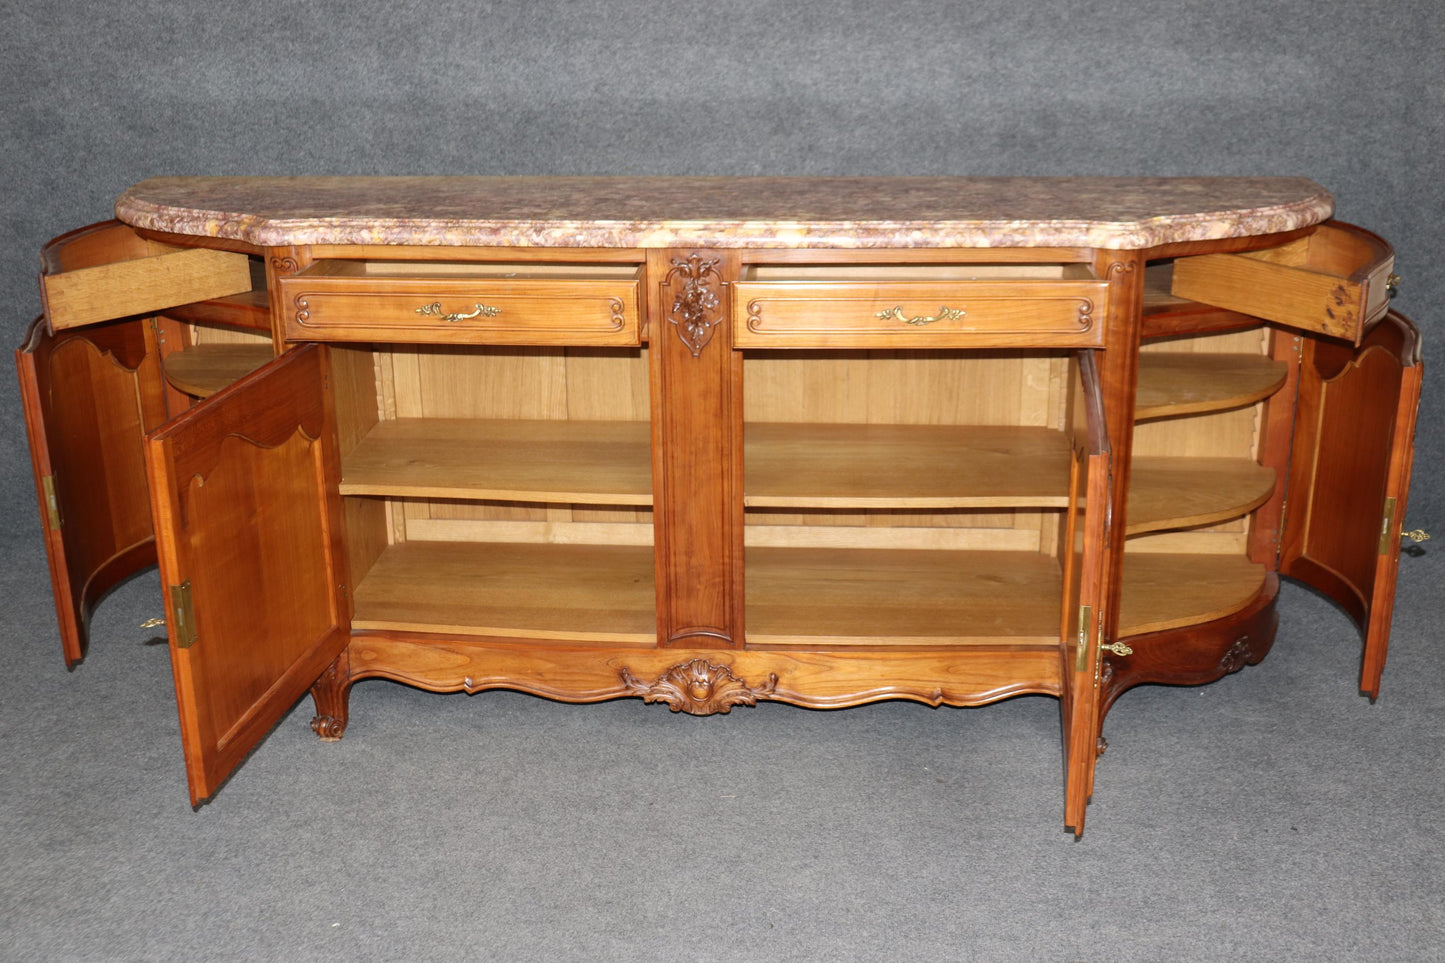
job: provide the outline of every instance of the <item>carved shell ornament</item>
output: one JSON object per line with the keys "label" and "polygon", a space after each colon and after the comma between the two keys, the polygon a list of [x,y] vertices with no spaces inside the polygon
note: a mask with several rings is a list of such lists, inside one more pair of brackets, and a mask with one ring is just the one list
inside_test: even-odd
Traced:
{"label": "carved shell ornament", "polygon": [[707,659],[699,658],[670,667],[652,684],[641,681],[625,668],[621,672],[622,682],[628,694],[642,697],[646,703],[665,702],[674,713],[680,711],[695,715],[727,714],[734,705],[754,706],[759,698],[771,697],[776,688],[777,674],[770,674],[766,683],[751,687],[733,674],[729,666],[712,664]]}

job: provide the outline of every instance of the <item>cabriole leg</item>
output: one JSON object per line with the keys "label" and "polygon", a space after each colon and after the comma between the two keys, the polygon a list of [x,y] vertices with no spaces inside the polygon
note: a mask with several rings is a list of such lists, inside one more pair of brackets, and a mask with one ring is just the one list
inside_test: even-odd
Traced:
{"label": "cabriole leg", "polygon": [[349,692],[352,682],[349,672],[349,652],[344,650],[327,668],[310,689],[316,712],[311,724],[313,731],[324,741],[337,741],[341,739],[347,725]]}

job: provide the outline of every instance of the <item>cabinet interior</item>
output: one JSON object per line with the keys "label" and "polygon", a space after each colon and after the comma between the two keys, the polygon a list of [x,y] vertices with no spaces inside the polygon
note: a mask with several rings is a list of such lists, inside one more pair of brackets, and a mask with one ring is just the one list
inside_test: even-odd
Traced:
{"label": "cabinet interior", "polygon": [[[1066,350],[752,350],[742,351],[744,417],[743,488],[747,646],[758,649],[826,645],[1058,645],[1064,613],[1065,525],[1078,497],[1070,483],[1079,422],[1079,363]],[[356,628],[651,645],[656,641],[648,348],[336,344],[332,349]],[[1275,493],[1276,472],[1258,462],[1264,408],[1285,381],[1286,365],[1269,357],[1269,330],[1259,327],[1154,339],[1141,347],[1120,622],[1122,636],[1204,621],[1238,609],[1259,591],[1266,569],[1248,558],[1253,512]],[[201,397],[270,358],[271,336],[192,313],[184,350],[167,359],[171,385]],[[1092,277],[1080,264],[761,265],[744,269],[748,280],[879,281]],[[326,261],[326,272],[376,276],[431,274],[483,277],[635,276],[638,266]],[[1150,268],[1145,303],[1180,305],[1168,294],[1168,263]],[[248,297],[263,308],[263,288]]]}

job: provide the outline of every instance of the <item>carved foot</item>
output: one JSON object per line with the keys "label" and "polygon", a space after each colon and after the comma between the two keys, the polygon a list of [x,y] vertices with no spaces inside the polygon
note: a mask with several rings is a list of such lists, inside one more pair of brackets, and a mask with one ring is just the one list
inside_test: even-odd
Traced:
{"label": "carved foot", "polygon": [[348,652],[344,651],[313,684],[310,690],[317,713],[311,722],[311,728],[324,741],[340,741],[347,726],[349,693],[350,685]]}

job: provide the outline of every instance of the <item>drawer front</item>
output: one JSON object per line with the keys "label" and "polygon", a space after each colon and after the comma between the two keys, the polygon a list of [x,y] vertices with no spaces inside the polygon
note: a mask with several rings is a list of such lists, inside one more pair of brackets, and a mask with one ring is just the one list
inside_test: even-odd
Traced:
{"label": "drawer front", "polygon": [[1328,222],[1306,237],[1275,248],[1237,254],[1212,254],[1177,259],[1174,266],[1172,292],[1176,296],[1357,343],[1367,329],[1387,313],[1394,256],[1389,244],[1374,234],[1341,222]]}
{"label": "drawer front", "polygon": [[125,225],[109,222],[67,234],[49,243],[42,254],[41,286],[48,324],[52,332],[138,315],[144,315],[181,305],[244,293],[252,290],[250,260],[243,254],[203,248],[184,248],[143,239]]}
{"label": "drawer front", "polygon": [[285,336],[291,340],[356,340],[519,345],[639,345],[638,280],[440,279],[363,279],[301,275],[281,279]]}
{"label": "drawer front", "polygon": [[1106,281],[1015,280],[1011,281],[894,282],[885,284],[863,282],[739,281],[734,306],[734,340],[737,347],[776,348],[839,347],[843,348],[1060,347],[1093,347],[1102,345],[1108,293]]}

